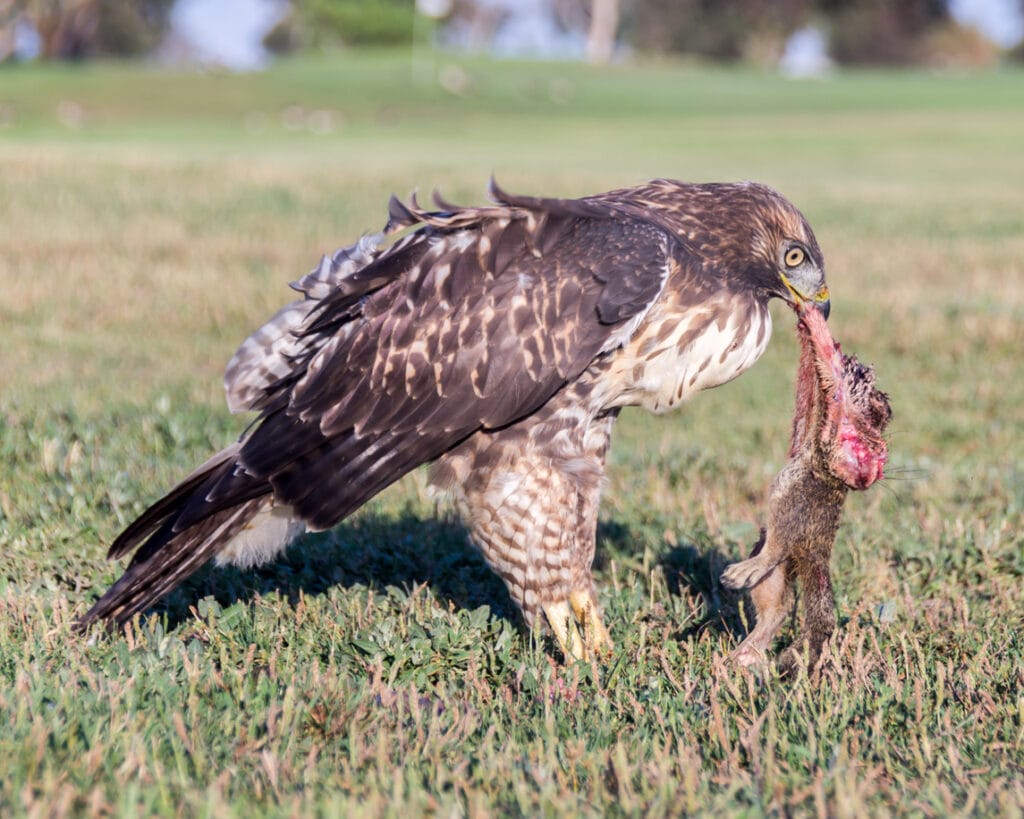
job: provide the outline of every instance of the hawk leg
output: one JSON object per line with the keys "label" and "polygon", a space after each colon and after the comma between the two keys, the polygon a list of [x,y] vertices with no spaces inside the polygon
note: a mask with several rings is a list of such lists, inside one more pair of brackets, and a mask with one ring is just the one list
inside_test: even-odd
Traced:
{"label": "hawk leg", "polygon": [[573,613],[567,601],[563,600],[542,606],[543,612],[550,628],[564,656],[568,659],[585,660],[590,658],[587,646],[580,632]]}
{"label": "hawk leg", "polygon": [[[566,659],[585,659],[610,653],[612,644],[596,598],[591,573],[595,550],[597,515],[609,433],[614,418],[606,417],[584,427],[557,416],[545,424],[477,434],[437,465],[431,480],[452,492],[472,538],[493,570],[502,577],[513,600],[520,606],[526,625],[532,627],[543,615]],[[556,447],[547,433],[560,439]]]}
{"label": "hawk leg", "polygon": [[585,591],[576,590],[570,593],[570,604],[577,619],[583,629],[584,639],[585,644],[597,654],[605,656],[609,655],[614,647],[609,633],[603,622],[600,607],[592,588]]}
{"label": "hawk leg", "polygon": [[575,590],[569,593],[568,601],[560,601],[543,606],[544,614],[559,646],[566,658],[588,661],[596,657],[606,659],[611,653],[613,645],[610,635],[603,622],[600,609],[592,591]]}

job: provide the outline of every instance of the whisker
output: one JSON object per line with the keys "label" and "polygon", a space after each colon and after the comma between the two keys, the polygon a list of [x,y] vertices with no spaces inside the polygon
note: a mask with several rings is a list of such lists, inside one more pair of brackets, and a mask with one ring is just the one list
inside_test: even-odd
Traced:
{"label": "whisker", "polygon": [[885,477],[882,480],[874,482],[873,486],[880,486],[892,495],[893,498],[899,498],[899,496],[896,492],[896,490],[893,486],[887,485]]}
{"label": "whisker", "polygon": [[932,471],[924,468],[916,467],[886,467],[885,472],[885,477],[903,480],[922,480],[932,477]]}
{"label": "whisker", "polygon": [[890,493],[893,498],[899,498],[899,494],[896,489],[896,488],[891,485],[888,478],[884,478],[880,481],[876,482],[875,486],[876,485],[880,486],[885,490]]}

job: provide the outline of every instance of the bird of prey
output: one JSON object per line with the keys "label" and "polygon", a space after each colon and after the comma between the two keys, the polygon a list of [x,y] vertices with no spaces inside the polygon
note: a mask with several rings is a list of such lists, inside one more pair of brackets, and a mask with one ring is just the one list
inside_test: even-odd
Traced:
{"label": "bird of prey", "polygon": [[810,227],[794,205],[761,183],[693,184],[657,179],[644,185],[572,200],[513,196],[491,185],[492,206],[460,208],[435,197],[435,211],[392,198],[384,231],[336,252],[291,286],[302,294],[244,342],[228,365],[224,378],[230,410],[260,413],[240,440],[209,459],[148,509],[111,544],[111,559],[135,552],[125,573],[79,621],[123,623],[154,602],[209,560],[249,567],[275,557],[300,531],[329,529],[416,466],[430,464],[432,485],[451,494],[473,540],[505,583],[529,626],[545,618],[566,657],[583,658],[610,649],[591,574],[599,502],[610,435],[620,408],[637,405],[659,414],[746,371],[763,353],[771,334],[770,298],[829,311],[822,254]]}

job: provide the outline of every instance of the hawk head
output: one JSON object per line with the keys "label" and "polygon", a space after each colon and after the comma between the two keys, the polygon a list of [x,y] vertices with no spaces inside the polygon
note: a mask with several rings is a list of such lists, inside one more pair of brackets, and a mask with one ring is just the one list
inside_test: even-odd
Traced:
{"label": "hawk head", "polygon": [[750,211],[750,264],[746,274],[767,297],[779,297],[799,313],[805,306],[814,306],[827,318],[830,311],[830,296],[825,277],[823,256],[812,230],[800,212],[786,199],[769,187],[753,183],[746,183],[741,186],[745,191]]}
{"label": "hawk head", "polygon": [[689,184],[657,179],[652,185],[648,201],[657,204],[660,215],[686,248],[699,262],[706,273],[719,278],[730,286],[753,290],[764,300],[777,296],[798,311],[806,305],[814,306],[827,317],[829,310],[829,292],[825,280],[823,256],[812,230],[800,212],[783,196],[768,186],[752,182],[736,183]]}

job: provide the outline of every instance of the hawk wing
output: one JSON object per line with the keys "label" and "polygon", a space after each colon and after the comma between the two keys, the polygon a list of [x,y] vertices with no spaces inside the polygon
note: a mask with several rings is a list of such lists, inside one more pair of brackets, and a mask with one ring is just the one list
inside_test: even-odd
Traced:
{"label": "hawk wing", "polygon": [[329,528],[408,471],[443,454],[476,430],[500,428],[526,417],[587,368],[598,355],[621,344],[661,292],[673,261],[669,233],[639,218],[625,218],[611,205],[589,201],[518,199],[499,193],[500,206],[429,213],[393,202],[390,229],[421,224],[420,229],[350,274],[339,277],[330,291],[310,309],[293,344],[301,353],[289,373],[263,390],[264,417],[241,447],[239,462],[247,474],[270,483],[277,501],[289,504],[314,529]]}
{"label": "hawk wing", "polygon": [[306,276],[292,283],[292,287],[305,297],[292,302],[280,309],[270,320],[243,342],[226,367],[224,381],[228,407],[233,413],[263,409],[268,399],[273,397],[276,386],[293,371],[296,361],[310,352],[307,346],[313,339],[302,336],[302,331],[311,311],[344,280],[375,261],[385,250],[382,243],[386,233],[364,237],[352,246],[340,249],[331,256],[324,256],[318,266]]}
{"label": "hawk wing", "polygon": [[497,429],[525,418],[586,369],[601,354],[623,344],[658,297],[676,261],[671,234],[609,201],[516,199],[497,192],[497,207],[428,212],[393,201],[387,232],[414,229],[386,249],[374,238],[337,253],[295,286],[307,297],[286,307],[240,347],[225,376],[230,405],[235,409],[261,409],[261,415],[244,439],[215,456],[148,509],[113,542],[109,555],[114,558],[135,550],[128,570],[79,621],[82,627],[101,617],[122,622],[153,602],[206,562],[273,504],[287,504],[311,529],[328,529],[410,470],[445,453],[478,429]]}

